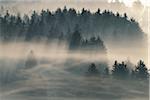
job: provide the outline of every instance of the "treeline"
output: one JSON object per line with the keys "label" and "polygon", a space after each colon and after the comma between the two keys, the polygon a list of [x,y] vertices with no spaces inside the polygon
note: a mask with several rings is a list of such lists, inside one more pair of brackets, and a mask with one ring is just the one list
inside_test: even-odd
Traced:
{"label": "treeline", "polygon": [[99,36],[93,36],[89,38],[84,38],[78,30],[76,30],[70,37],[68,40],[69,40],[68,44],[69,42],[69,48],[70,50],[74,50],[79,49],[77,50],[91,51],[95,52],[96,51],[100,52],[104,54],[106,54],[107,49],[106,48],[104,44],[104,43]]}
{"label": "treeline", "polygon": [[[111,40],[112,39],[119,41],[117,40],[123,40],[137,38],[141,38],[143,37],[143,33],[138,23],[133,18],[129,18],[125,12],[124,15],[117,13],[116,14],[108,10],[101,11],[100,9],[93,13],[89,12],[91,11],[83,8],[81,12],[77,12],[74,8],[67,9],[65,6],[63,9],[58,8],[55,12],[51,12],[50,10],[43,10],[39,13],[35,12],[34,10],[30,17],[28,14],[21,17],[20,14],[16,15],[11,15],[8,10],[5,15],[1,15],[0,18],[0,29],[1,27],[0,34],[1,40],[7,41],[10,40],[18,39],[22,38],[25,40],[39,39],[44,38],[48,40],[54,39],[58,39],[63,36],[64,36],[66,40],[73,32],[75,32],[77,26],[82,35],[87,37],[96,35],[100,36],[103,40],[107,39]],[[109,38],[107,37],[111,37],[111,39]]]}
{"label": "treeline", "polygon": [[117,62],[119,61],[115,61],[112,67],[112,70],[108,69],[110,68],[105,68],[103,72],[102,70],[103,73],[100,73],[102,72],[98,70],[97,66],[93,63],[89,66],[88,73],[88,75],[103,75],[109,77],[107,76],[112,76],[116,78],[121,78],[125,79],[123,78],[139,79],[148,79],[149,75],[148,70],[146,66],[142,60],[140,60],[137,64],[136,66],[131,69],[129,68],[132,66],[128,66],[125,62],[119,63]]}

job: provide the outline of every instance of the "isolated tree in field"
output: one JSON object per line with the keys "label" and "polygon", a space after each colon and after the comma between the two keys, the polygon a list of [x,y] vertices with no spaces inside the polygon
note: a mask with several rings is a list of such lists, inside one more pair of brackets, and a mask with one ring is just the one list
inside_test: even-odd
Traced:
{"label": "isolated tree in field", "polygon": [[93,62],[89,67],[88,72],[89,74],[93,74],[94,75],[99,73],[98,69],[97,69],[95,64]]}
{"label": "isolated tree in field", "polygon": [[31,50],[29,54],[25,63],[25,68],[31,68],[36,66],[37,65],[37,61],[35,57],[34,52]]}

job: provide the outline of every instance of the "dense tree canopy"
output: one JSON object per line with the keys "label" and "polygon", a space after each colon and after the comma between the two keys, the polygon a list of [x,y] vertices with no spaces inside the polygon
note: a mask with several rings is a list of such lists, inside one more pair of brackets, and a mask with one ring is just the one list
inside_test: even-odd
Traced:
{"label": "dense tree canopy", "polygon": [[43,37],[49,39],[57,38],[61,36],[62,33],[67,38],[69,37],[68,36],[74,32],[76,28],[76,25],[78,25],[82,34],[82,35],[87,37],[96,35],[100,36],[103,40],[110,39],[108,40],[119,40],[126,39],[141,38],[143,37],[143,33],[139,25],[133,18],[129,18],[126,13],[122,16],[121,14],[117,13],[116,14],[110,11],[106,10],[102,11],[99,8],[95,13],[91,13],[90,11],[83,8],[81,12],[76,13],[78,12],[73,8],[67,9],[65,6],[63,10],[59,8],[54,12],[52,12],[48,10],[43,10],[39,13],[38,14],[35,10],[31,15],[32,16],[24,15],[22,18],[19,14],[17,15],[12,15],[7,11],[5,15],[1,16],[0,17],[0,26],[1,30],[0,31],[0,35],[2,40],[13,40],[20,37],[25,39],[26,40],[31,40],[36,38],[38,39]]}
{"label": "dense tree canopy", "polygon": [[129,73],[129,71],[126,64],[124,62],[120,63],[119,64],[116,60],[113,66],[112,74],[116,77],[125,77],[123,78],[128,77]]}

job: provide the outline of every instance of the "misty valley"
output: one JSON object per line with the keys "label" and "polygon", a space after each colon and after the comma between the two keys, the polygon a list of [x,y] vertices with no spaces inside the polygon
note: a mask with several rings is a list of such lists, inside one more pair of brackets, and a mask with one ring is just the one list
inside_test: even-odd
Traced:
{"label": "misty valley", "polygon": [[35,11],[30,15],[26,15],[22,16],[18,15],[13,15],[7,11],[5,15],[0,15],[0,100],[149,100],[149,72],[147,46],[148,37],[141,29],[138,22],[133,18],[129,18],[126,13],[122,15],[117,12],[116,14],[108,10],[101,11],[99,8],[96,12],[92,12],[83,8],[81,12],[77,12],[74,8],[67,9],[66,6],[62,9],[58,8],[56,11],[52,12],[49,10],[43,10],[39,13]]}

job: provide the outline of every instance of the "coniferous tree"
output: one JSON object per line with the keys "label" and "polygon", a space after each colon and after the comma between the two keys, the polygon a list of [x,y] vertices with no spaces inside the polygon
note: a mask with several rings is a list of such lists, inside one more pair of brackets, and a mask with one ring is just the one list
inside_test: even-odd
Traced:
{"label": "coniferous tree", "polygon": [[71,50],[72,49],[78,49],[80,47],[82,39],[81,34],[77,29],[72,35],[69,46]]}
{"label": "coniferous tree", "polygon": [[137,65],[135,70],[135,74],[137,78],[141,78],[145,79],[148,78],[149,73],[148,75],[148,68],[147,70],[146,66],[142,60],[141,59],[138,63],[138,65]]}
{"label": "coniferous tree", "polygon": [[99,73],[98,69],[97,69],[95,64],[93,63],[92,62],[88,69],[88,74],[95,75]]}
{"label": "coniferous tree", "polygon": [[128,14],[124,13],[124,18],[127,19],[127,15]]}
{"label": "coniferous tree", "polygon": [[25,63],[25,68],[28,68],[26,69],[31,68],[32,68],[36,66],[37,65],[37,61],[35,57],[34,52],[31,50],[29,54]]}
{"label": "coniferous tree", "polygon": [[[51,39],[53,37],[58,39],[60,35],[58,34],[64,33],[66,37],[67,37],[73,33],[77,24],[79,25],[81,30],[79,30],[85,38],[90,36],[90,37],[95,35],[100,36],[104,41],[107,40],[107,37],[112,37],[112,40],[116,41],[124,39],[125,41],[131,37],[131,41],[133,41],[132,37],[136,37],[141,40],[143,40],[140,38],[143,38],[143,33],[140,27],[137,22],[132,18],[130,21],[126,13],[122,17],[118,12],[116,15],[112,12],[105,9],[102,13],[99,8],[96,13],[91,13],[90,11],[83,8],[81,12],[82,13],[77,13],[75,9],[71,8],[68,10],[65,6],[63,10],[59,8],[54,12],[53,13],[48,10],[42,10],[39,15],[35,10],[31,15],[32,16],[26,16],[26,18],[21,18],[20,16],[12,15],[7,11],[5,15],[1,16],[0,21],[1,34],[1,38],[3,38],[3,40],[8,40],[12,38],[10,37],[16,37],[20,38],[21,36],[26,38],[26,40],[31,40],[37,37],[45,38],[46,37]],[[117,33],[116,32],[117,38],[113,33],[115,29]],[[123,33],[126,36],[122,36]],[[51,36],[51,35],[55,35],[56,36]],[[68,30],[70,30],[69,34]]]}
{"label": "coniferous tree", "polygon": [[116,77],[125,78],[127,78],[129,74],[129,71],[125,63],[124,65],[124,62],[120,63],[119,64],[116,60],[113,66],[112,75]]}

